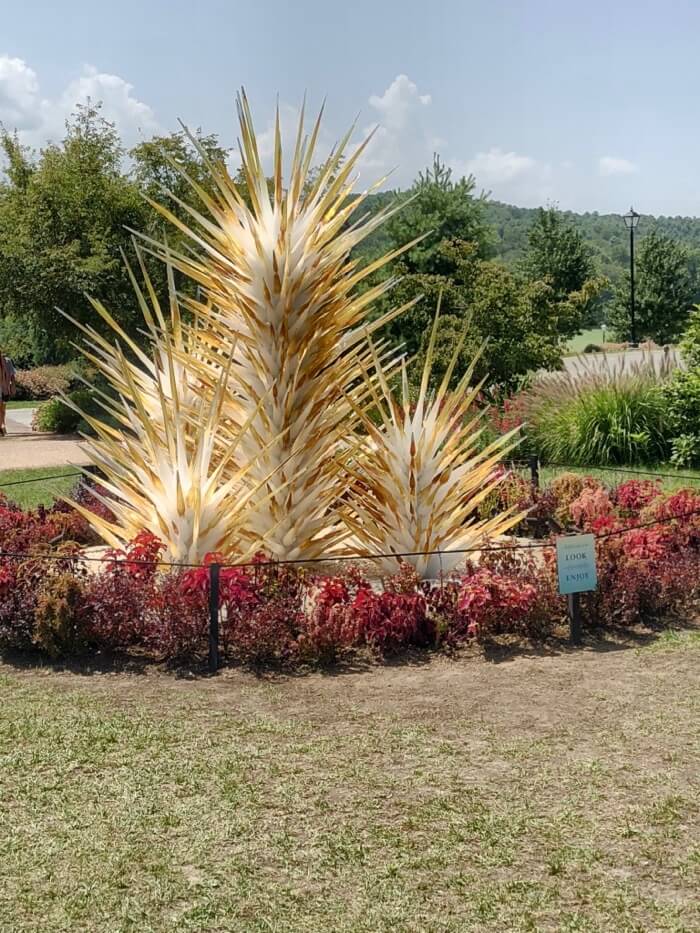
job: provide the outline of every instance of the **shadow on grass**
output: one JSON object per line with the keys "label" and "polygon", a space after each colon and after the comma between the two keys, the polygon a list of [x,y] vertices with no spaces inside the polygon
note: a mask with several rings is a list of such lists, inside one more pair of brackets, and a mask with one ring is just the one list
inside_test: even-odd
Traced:
{"label": "shadow on grass", "polygon": [[568,632],[562,631],[540,642],[510,639],[494,640],[483,644],[483,657],[491,663],[498,664],[516,660],[523,657],[542,658],[572,655],[583,652],[606,653],[640,649],[654,644],[670,632],[698,631],[698,625],[689,622],[675,620],[670,622],[650,624],[646,626],[601,626],[584,628],[582,643],[575,645],[571,643]]}
{"label": "shadow on grass", "polygon": [[89,655],[80,655],[58,659],[52,659],[39,651],[11,649],[2,652],[1,657],[4,663],[19,670],[63,672],[84,676],[104,674],[146,674],[150,669],[163,668],[151,656],[128,653],[106,653],[100,652]]}
{"label": "shadow on grass", "polygon": [[[564,629],[542,641],[529,641],[508,635],[478,644],[471,644],[449,651],[437,648],[409,648],[399,653],[380,658],[366,650],[359,650],[325,663],[312,663],[293,666],[287,663],[244,663],[223,657],[218,673],[241,672],[263,681],[302,679],[311,675],[335,678],[360,674],[381,669],[421,669],[440,659],[464,664],[480,660],[493,664],[502,664],[525,658],[554,658],[589,652],[604,653],[634,650],[654,645],[670,633],[700,633],[697,623],[676,621],[671,623],[642,627],[599,627],[586,629],[581,645],[573,645]],[[208,670],[206,658],[200,657],[186,663],[160,660],[142,651],[104,652],[54,660],[37,651],[6,650],[0,657],[5,664],[24,671],[47,671],[87,676],[117,674],[137,675],[158,674],[176,679],[205,680],[216,678]]]}

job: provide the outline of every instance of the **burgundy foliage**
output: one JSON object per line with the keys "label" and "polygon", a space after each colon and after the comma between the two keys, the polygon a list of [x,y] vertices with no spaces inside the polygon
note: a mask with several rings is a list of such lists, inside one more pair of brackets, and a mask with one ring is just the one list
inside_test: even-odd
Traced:
{"label": "burgundy foliage", "polygon": [[[198,663],[205,657],[208,643],[210,563],[220,564],[220,630],[222,655],[232,663],[291,665],[332,662],[352,652],[367,650],[377,656],[395,655],[411,647],[451,647],[507,636],[541,640],[565,623],[565,602],[558,594],[553,547],[527,551],[512,546],[493,551],[442,581],[419,581],[407,563],[380,585],[351,567],[331,577],[269,562],[261,555],[246,567],[226,567],[222,555],[208,555],[202,567],[181,570],[162,566],[163,546],[154,536],[143,532],[125,548],[110,553],[99,569],[76,558],[87,527],[69,506],[22,511],[4,498],[0,499],[0,534],[4,550],[20,556],[0,556],[0,648],[38,648],[55,657],[82,651],[137,649],[156,659]],[[588,626],[649,624],[684,612],[700,593],[700,494],[688,489],[664,496],[655,482],[631,480],[609,491],[595,480],[565,474],[546,491],[535,492],[528,481],[512,473],[498,489],[496,507],[505,503],[538,510],[544,519],[558,517],[597,536],[598,590],[582,598],[584,616]],[[60,549],[62,561],[48,561],[44,554]]]}

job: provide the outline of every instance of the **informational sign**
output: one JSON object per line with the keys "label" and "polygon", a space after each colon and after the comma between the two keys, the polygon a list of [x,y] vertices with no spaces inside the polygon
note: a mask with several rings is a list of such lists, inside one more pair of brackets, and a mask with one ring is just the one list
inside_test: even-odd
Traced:
{"label": "informational sign", "polygon": [[564,536],[557,538],[556,547],[559,585],[559,592],[564,595],[594,590],[597,585],[597,578],[595,554],[595,539],[593,534]]}

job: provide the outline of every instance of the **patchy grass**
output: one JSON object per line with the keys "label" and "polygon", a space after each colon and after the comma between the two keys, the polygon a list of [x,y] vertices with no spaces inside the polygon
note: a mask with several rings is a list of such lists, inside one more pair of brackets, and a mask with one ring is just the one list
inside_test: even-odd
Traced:
{"label": "patchy grass", "polygon": [[509,657],[498,664],[475,659],[266,680],[230,670],[212,681],[178,680],[166,674],[73,673],[0,667],[0,928],[15,931],[373,931],[687,931],[700,929],[700,791],[697,784],[700,670],[695,653],[687,650],[692,639],[666,637],[663,651],[629,650],[617,642],[556,656]]}
{"label": "patchy grass", "polygon": [[50,467],[26,469],[0,470],[0,493],[24,508],[34,508],[40,505],[50,506],[59,496],[68,494],[74,487],[78,478],[76,468],[72,466]]}
{"label": "patchy grass", "polygon": [[6,403],[8,410],[16,409],[20,409],[35,408],[42,404],[40,401],[30,400],[14,400]]}
{"label": "patchy grass", "polygon": [[677,630],[669,629],[660,633],[658,638],[652,645],[648,646],[649,650],[665,650],[681,648],[696,649],[700,649],[700,631],[694,629],[688,630]]}

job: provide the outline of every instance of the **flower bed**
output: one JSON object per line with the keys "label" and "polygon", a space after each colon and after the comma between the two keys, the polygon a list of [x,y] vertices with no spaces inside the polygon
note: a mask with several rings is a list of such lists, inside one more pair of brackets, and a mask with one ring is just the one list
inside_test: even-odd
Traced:
{"label": "flower bed", "polygon": [[[481,643],[504,636],[532,640],[545,639],[565,623],[565,605],[557,590],[554,550],[547,539],[541,548],[508,547],[483,553],[477,563],[467,562],[462,570],[438,582],[420,582],[406,564],[379,589],[354,567],[333,576],[269,563],[263,555],[247,567],[221,568],[221,653],[230,663],[299,665],[331,662],[358,651],[381,659],[411,649],[453,650],[466,643]],[[21,556],[0,558],[0,648],[35,649],[55,658],[96,652],[137,650],[155,659],[195,664],[207,654],[210,568],[159,569],[162,545],[146,532],[93,573],[80,558],[86,527],[67,506],[24,513],[4,500],[0,504],[0,529],[5,549]],[[656,483],[632,480],[610,491],[591,478],[562,474],[547,491],[538,492],[514,477],[499,487],[505,500],[539,508],[544,518],[597,535],[599,589],[581,599],[587,626],[646,625],[677,616],[694,603],[700,588],[700,495],[687,489],[665,496]],[[210,555],[207,562],[226,563],[220,555]],[[46,560],[48,549],[62,559]]]}

